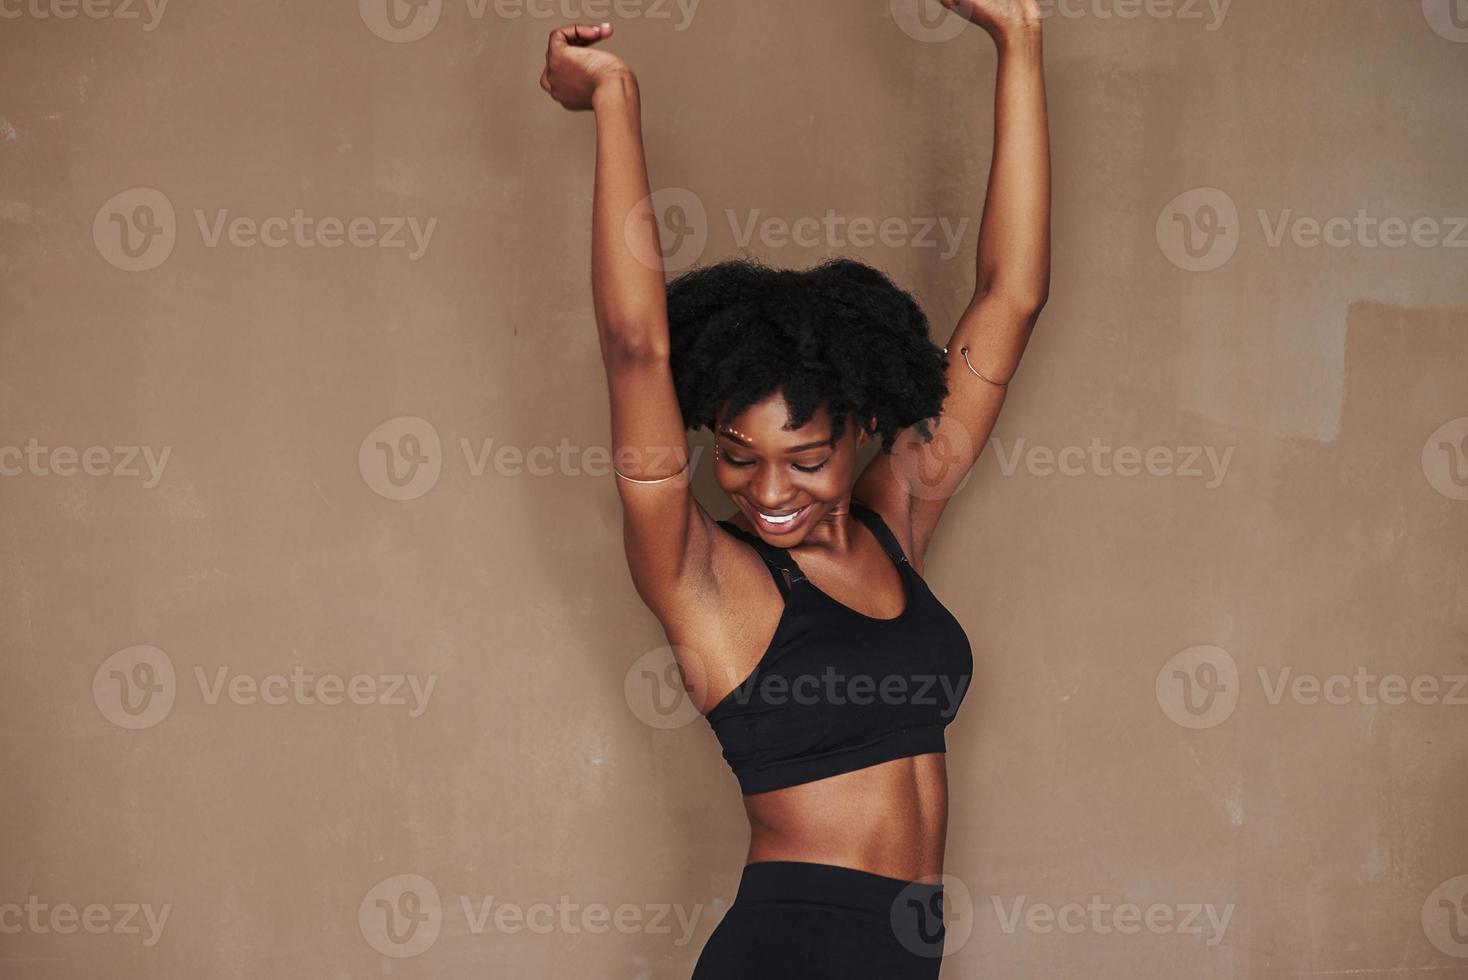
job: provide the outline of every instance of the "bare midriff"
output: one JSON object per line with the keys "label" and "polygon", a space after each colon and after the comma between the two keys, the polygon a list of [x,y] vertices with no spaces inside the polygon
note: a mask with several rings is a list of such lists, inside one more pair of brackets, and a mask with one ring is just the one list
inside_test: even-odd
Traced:
{"label": "bare midriff", "polygon": [[947,785],[944,753],[929,754],[895,760],[829,778],[743,798],[752,829],[748,862],[795,861],[837,865],[909,881],[942,873],[947,821]]}

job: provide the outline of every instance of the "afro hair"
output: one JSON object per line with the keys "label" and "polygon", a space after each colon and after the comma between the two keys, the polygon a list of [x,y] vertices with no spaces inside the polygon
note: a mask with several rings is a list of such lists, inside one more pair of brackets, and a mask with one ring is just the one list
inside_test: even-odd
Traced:
{"label": "afro hair", "polygon": [[832,259],[807,270],[775,269],[747,259],[735,259],[684,273],[667,287],[671,370],[686,429],[714,428],[721,410],[730,419],[778,391],[787,400],[792,428],[805,425],[823,403],[832,417],[832,439],[843,436],[847,415],[853,411],[858,425],[881,440],[881,451],[889,453],[900,430],[913,425],[925,441],[933,438],[925,421],[938,416],[947,393],[945,354],[928,336],[928,321],[915,299],[878,270],[852,259]]}

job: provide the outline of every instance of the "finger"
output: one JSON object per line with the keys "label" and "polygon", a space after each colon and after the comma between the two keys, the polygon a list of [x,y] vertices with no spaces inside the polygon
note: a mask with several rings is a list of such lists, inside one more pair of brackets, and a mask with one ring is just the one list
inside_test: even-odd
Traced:
{"label": "finger", "polygon": [[575,24],[564,25],[552,31],[548,51],[554,51],[565,46],[587,46],[612,35],[612,29],[610,22],[599,25]]}
{"label": "finger", "polygon": [[551,87],[548,76],[548,71],[543,71],[540,77],[540,87],[549,94],[551,91]]}
{"label": "finger", "polygon": [[573,42],[582,45],[588,45],[593,44],[611,35],[612,29],[610,22],[597,25],[575,24],[575,33]]}

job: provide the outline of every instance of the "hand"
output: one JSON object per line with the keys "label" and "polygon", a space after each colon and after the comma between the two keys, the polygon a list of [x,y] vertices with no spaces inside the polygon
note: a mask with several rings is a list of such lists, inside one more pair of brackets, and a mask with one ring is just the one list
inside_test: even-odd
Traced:
{"label": "hand", "polygon": [[938,0],[943,6],[979,25],[997,41],[1023,31],[1039,31],[1042,18],[1038,0]]}
{"label": "hand", "polygon": [[540,80],[541,87],[566,109],[575,111],[592,109],[592,96],[603,81],[620,73],[632,74],[623,61],[609,52],[591,49],[591,45],[612,35],[612,27],[608,22],[600,25],[570,24],[551,31],[546,57],[546,65]]}

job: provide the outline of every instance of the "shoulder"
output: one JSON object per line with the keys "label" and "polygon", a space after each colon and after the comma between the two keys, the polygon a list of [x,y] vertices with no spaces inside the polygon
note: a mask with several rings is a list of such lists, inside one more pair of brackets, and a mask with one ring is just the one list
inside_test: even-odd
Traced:
{"label": "shoulder", "polygon": [[864,499],[853,493],[851,500],[854,504],[864,507],[878,517],[886,527],[914,569],[921,575],[923,570],[922,565],[922,556],[915,553],[915,546],[912,525],[910,502],[911,498],[904,494],[900,500],[895,497],[888,499]]}

